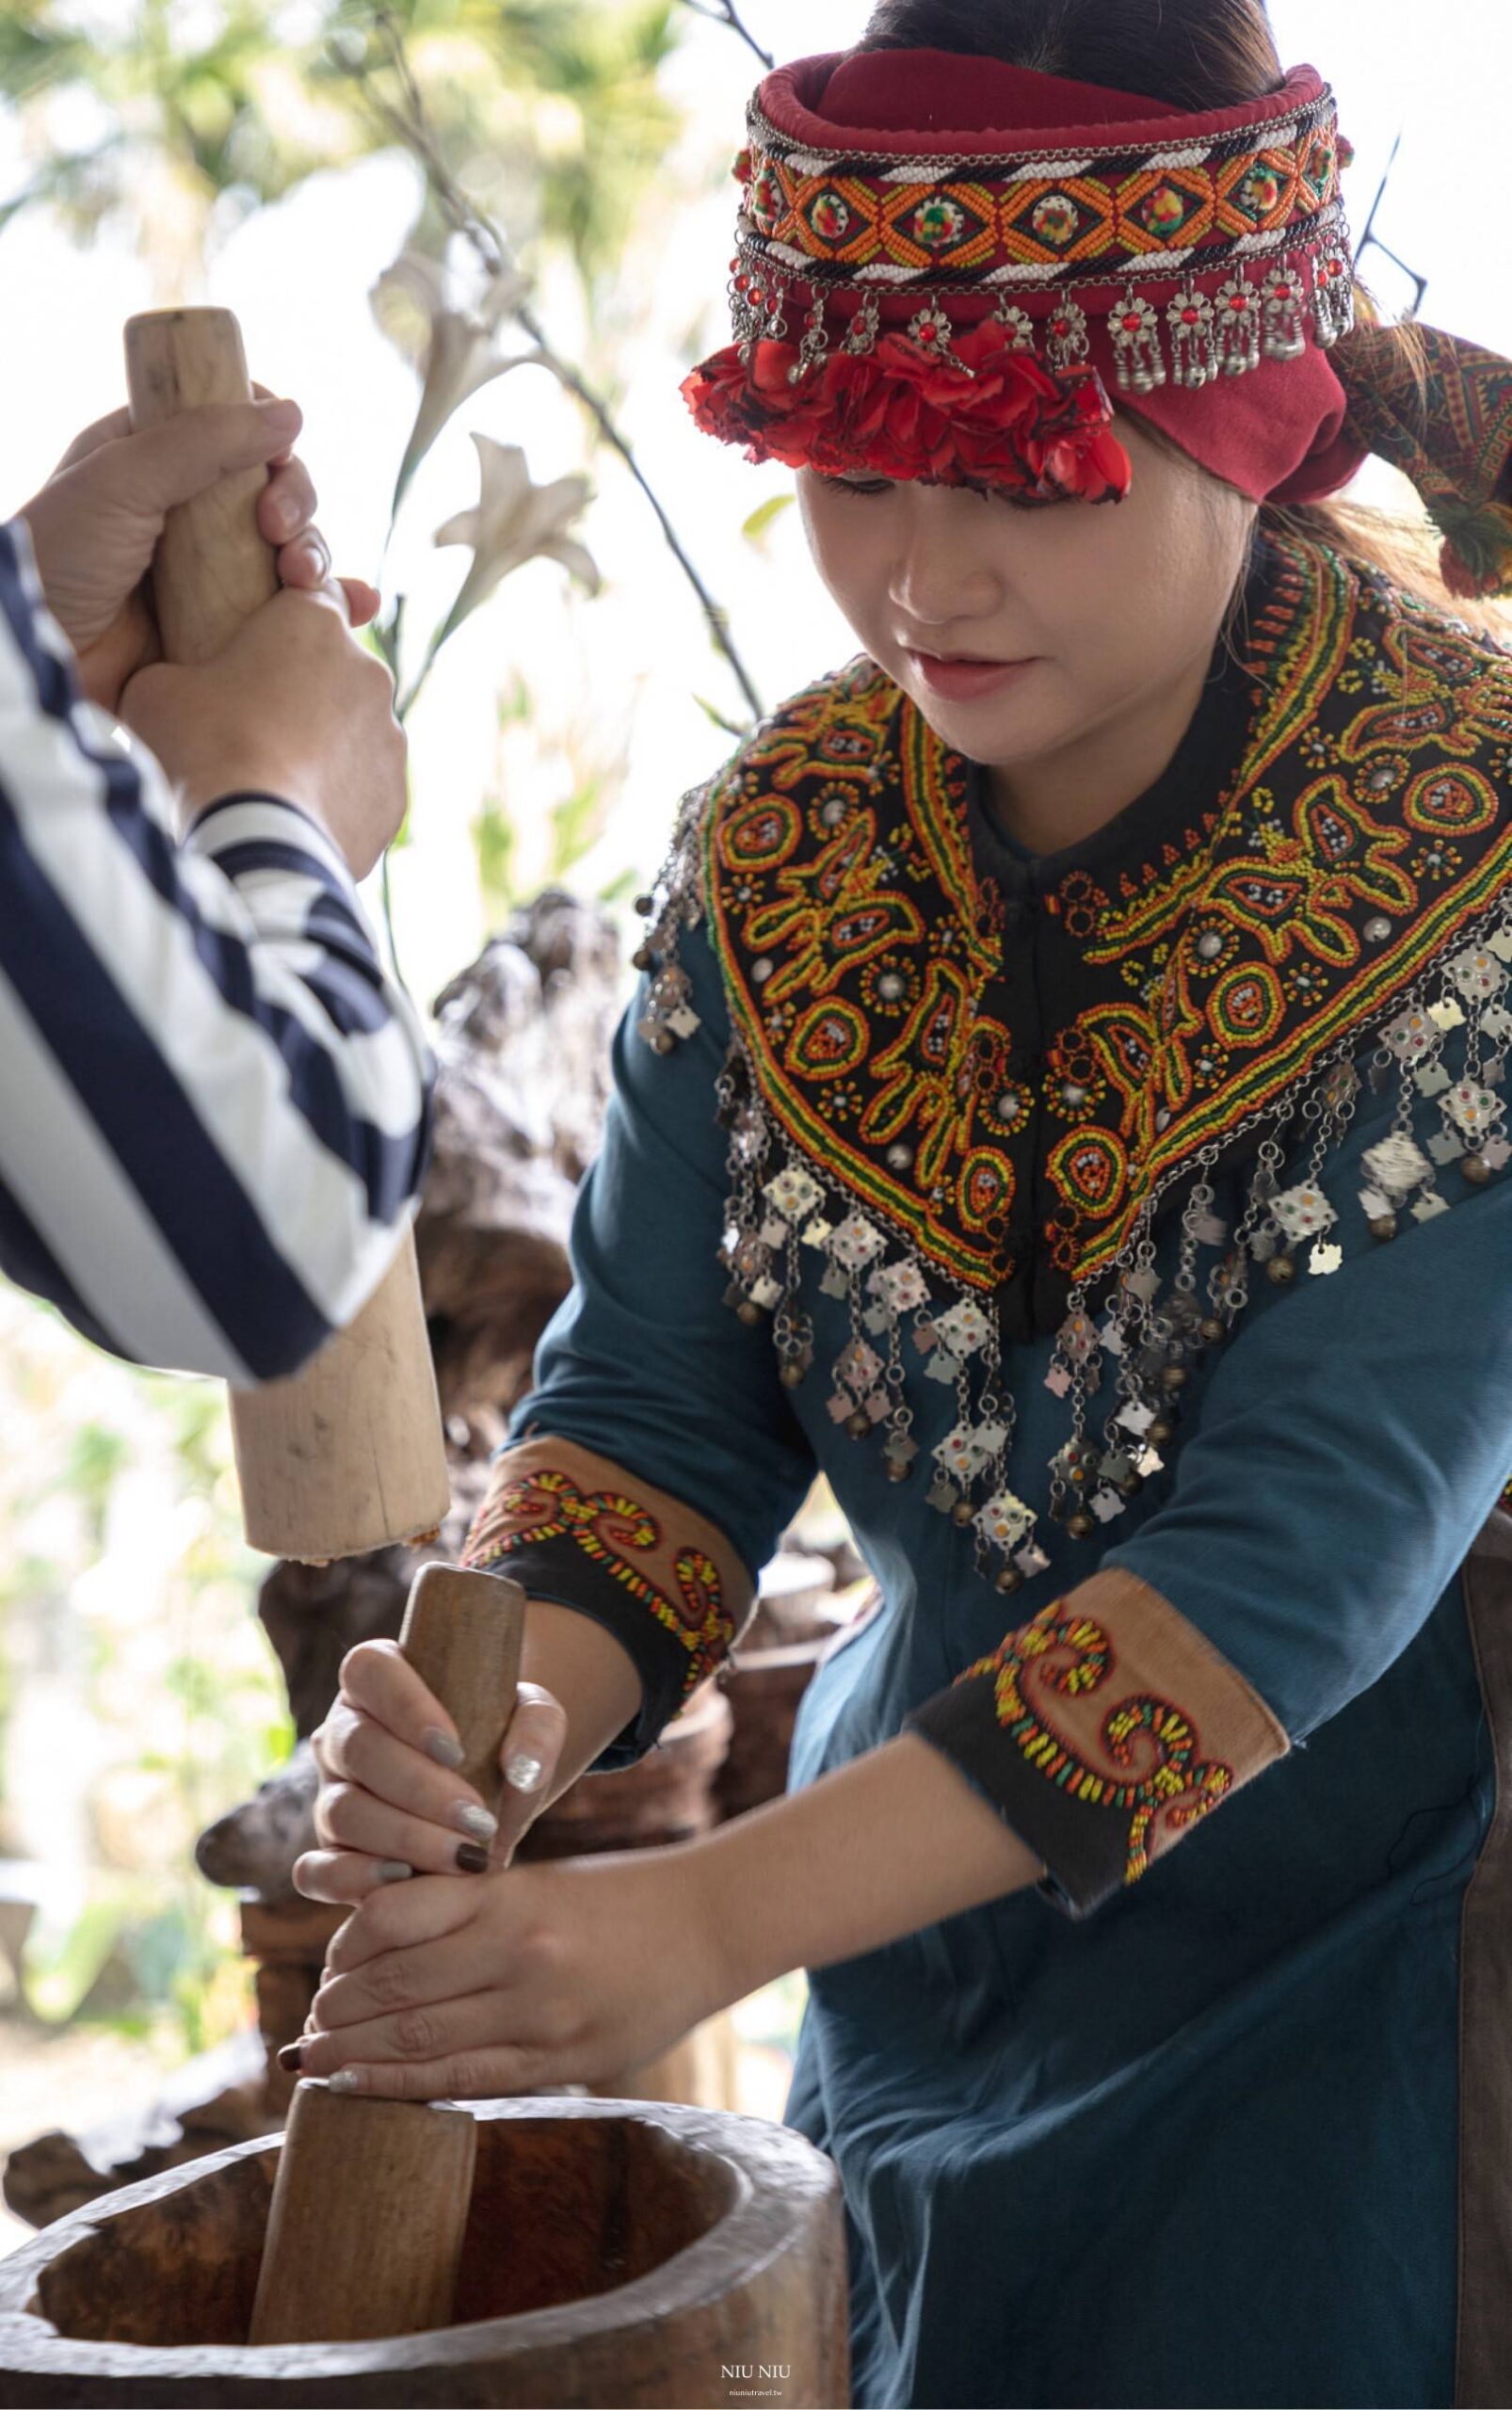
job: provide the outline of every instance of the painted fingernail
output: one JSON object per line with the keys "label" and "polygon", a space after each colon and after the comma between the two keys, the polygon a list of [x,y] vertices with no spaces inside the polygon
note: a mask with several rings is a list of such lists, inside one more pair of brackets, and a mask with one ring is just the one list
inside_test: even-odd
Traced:
{"label": "painted fingernail", "polygon": [[377,1880],[380,1883],[390,1883],[410,1878],[414,1872],[412,1865],[398,1861],[382,1861],[377,1867]]}
{"label": "painted fingernail", "polygon": [[435,1761],[451,1770],[455,1770],[462,1764],[464,1753],[460,1742],[439,1727],[428,1727],[424,1736],[424,1745],[426,1752]]}
{"label": "painted fingernail", "polygon": [[338,2070],[328,2079],[328,2088],[335,2092],[348,2094],[359,2092],[362,2087],[362,2070],[349,2066]]}
{"label": "painted fingernail", "polygon": [[453,1821],[456,1826],[475,1840],[490,1845],[498,1834],[498,1820],[485,1808],[474,1803],[461,1802],[456,1805],[453,1813]]}
{"label": "painted fingernail", "polygon": [[524,1752],[512,1754],[506,1763],[506,1777],[511,1786],[523,1791],[532,1791],[540,1781],[544,1769],[542,1759]]}
{"label": "painted fingernail", "polygon": [[278,2063],[286,2071],[297,2073],[300,2070],[303,2044],[297,2041],[281,2048],[277,2053]]}
{"label": "painted fingernail", "polygon": [[480,1874],[489,1871],[490,1859],[488,1851],[473,1843],[463,1843],[458,1847],[456,1854],[456,1864],[460,1871]]}

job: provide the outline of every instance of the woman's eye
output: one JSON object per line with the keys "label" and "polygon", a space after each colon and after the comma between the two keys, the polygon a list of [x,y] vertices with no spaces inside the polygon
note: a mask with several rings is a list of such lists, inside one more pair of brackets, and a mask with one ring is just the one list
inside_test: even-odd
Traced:
{"label": "woman's eye", "polygon": [[892,480],[878,479],[865,481],[829,475],[821,474],[820,481],[828,490],[841,493],[864,496],[879,494],[892,490]]}

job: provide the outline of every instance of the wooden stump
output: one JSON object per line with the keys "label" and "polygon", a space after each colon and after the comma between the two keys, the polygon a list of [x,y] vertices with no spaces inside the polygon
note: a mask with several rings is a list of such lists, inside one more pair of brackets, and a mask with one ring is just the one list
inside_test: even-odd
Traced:
{"label": "wooden stump", "polygon": [[259,2032],[265,2055],[265,2087],[269,2109],[281,2120],[286,2117],[297,2078],[278,2064],[277,2051],[300,2037],[321,1975],[327,1946],[348,1914],[345,1908],[298,1900],[293,1904],[273,1907],[245,1901],[241,1906],[242,1951],[254,1962]]}

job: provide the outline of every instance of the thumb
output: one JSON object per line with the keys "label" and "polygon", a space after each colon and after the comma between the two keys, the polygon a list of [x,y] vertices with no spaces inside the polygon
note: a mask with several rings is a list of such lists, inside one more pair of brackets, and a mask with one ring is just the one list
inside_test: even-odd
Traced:
{"label": "thumb", "polygon": [[252,403],[201,406],[153,427],[133,432],[88,454],[73,474],[97,479],[102,498],[159,519],[169,508],[215,486],[226,475],[270,461],[289,445],[302,423],[302,415],[294,402],[256,401]]}
{"label": "thumb", "polygon": [[365,580],[344,576],[335,580],[345,595],[350,625],[355,629],[365,627],[377,617],[381,607],[382,599],[378,590]]}
{"label": "thumb", "polygon": [[517,1684],[516,1703],[500,1748],[499,1759],[509,1791],[518,1796],[542,1791],[548,1775],[555,1770],[567,1738],[568,1717],[565,1706],[551,1691],[534,1681],[524,1680]]}

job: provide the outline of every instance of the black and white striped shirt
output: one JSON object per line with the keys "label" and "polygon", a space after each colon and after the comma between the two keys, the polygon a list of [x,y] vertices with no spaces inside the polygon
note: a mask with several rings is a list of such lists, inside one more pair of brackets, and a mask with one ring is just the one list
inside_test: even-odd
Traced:
{"label": "black and white striped shirt", "polygon": [[384,1273],[411,1213],[429,1153],[431,1059],[411,1004],[382,969],[347,867],[320,827],[289,803],[258,795],[225,797],[176,843],[170,793],[159,765],[79,693],[68,642],[44,604],[24,522],[0,525],[0,1269],[58,1308],[87,1337],[131,1360],[253,1383],[291,1373],[359,1309]]}

